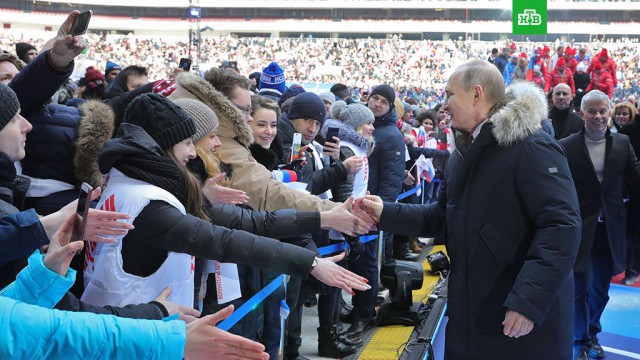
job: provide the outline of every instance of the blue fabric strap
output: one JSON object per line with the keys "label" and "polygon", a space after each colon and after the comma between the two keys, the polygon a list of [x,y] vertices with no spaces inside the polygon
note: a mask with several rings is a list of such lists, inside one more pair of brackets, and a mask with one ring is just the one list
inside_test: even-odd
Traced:
{"label": "blue fabric strap", "polygon": [[236,310],[226,319],[219,323],[217,327],[222,330],[227,331],[251,311],[257,307],[262,302],[271,294],[283,284],[283,276],[279,276],[262,289]]}
{"label": "blue fabric strap", "polygon": [[417,186],[410,190],[400,194],[397,199],[398,201],[403,199],[416,193],[421,186],[421,183],[419,183],[418,186]]}

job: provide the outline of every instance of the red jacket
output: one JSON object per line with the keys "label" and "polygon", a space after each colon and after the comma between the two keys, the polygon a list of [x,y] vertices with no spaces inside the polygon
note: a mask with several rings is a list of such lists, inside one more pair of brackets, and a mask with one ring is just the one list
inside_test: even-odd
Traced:
{"label": "red jacket", "polygon": [[599,61],[601,62],[605,71],[609,72],[612,78],[614,88],[616,85],[617,87],[617,77],[616,72],[617,66],[613,59],[609,57],[607,59],[605,62],[600,61],[599,57],[594,57],[591,62],[586,72],[590,75],[596,62]]}
{"label": "red jacket", "polygon": [[575,95],[575,85],[572,72],[569,68],[565,68],[563,76],[556,67],[551,72],[549,76],[549,81],[546,82],[545,89],[545,93],[552,89],[557,85],[561,83],[566,83],[571,89],[571,93]]}
{"label": "red jacket", "polygon": [[611,74],[606,71],[601,71],[600,75],[594,72],[591,77],[591,81],[589,85],[586,90],[586,92],[593,90],[599,90],[608,95],[611,100],[612,98],[614,88],[613,81]]}

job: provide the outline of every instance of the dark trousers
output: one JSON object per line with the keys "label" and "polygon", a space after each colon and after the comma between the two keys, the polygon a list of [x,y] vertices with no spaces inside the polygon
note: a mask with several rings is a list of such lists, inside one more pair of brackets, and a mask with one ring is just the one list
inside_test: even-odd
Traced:
{"label": "dark trousers", "polygon": [[[377,259],[376,246],[378,240],[373,240],[363,244],[363,251],[357,259],[349,259],[349,269],[355,273],[367,279],[372,289],[365,291],[356,291],[352,301],[354,306],[353,311],[353,318],[360,320],[372,320],[375,316],[375,302],[378,290],[378,283],[379,279]],[[388,247],[392,250],[392,245]],[[392,239],[394,237],[390,234]]]}
{"label": "dark trousers", "polygon": [[574,329],[574,346],[581,346],[588,345],[591,338],[596,336],[602,330],[600,320],[602,314],[609,299],[608,292],[610,287],[610,283],[614,275],[612,256],[610,252],[608,238],[606,232],[606,228],[604,223],[598,223],[590,255],[590,260],[585,273],[574,273],[575,281],[575,306]]}
{"label": "dark trousers", "polygon": [[287,302],[291,310],[288,318],[287,319],[287,326],[285,338],[286,342],[285,349],[285,358],[292,359],[299,355],[299,349],[302,343],[301,334],[301,329],[303,305],[305,301],[310,295],[311,291],[305,280],[297,277],[291,277],[287,289]]}

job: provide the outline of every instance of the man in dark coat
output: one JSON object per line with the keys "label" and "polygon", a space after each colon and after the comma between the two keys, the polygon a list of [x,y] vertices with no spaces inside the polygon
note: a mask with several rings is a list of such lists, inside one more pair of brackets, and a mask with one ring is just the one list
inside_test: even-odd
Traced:
{"label": "man in dark coat", "polygon": [[444,229],[451,265],[448,304],[449,321],[446,330],[445,359],[570,359],[572,350],[573,280],[572,269],[578,249],[581,223],[577,197],[563,149],[550,135],[541,130],[540,120],[547,115],[547,104],[543,92],[530,83],[511,84],[505,95],[502,77],[495,67],[485,61],[475,60],[455,70],[446,87],[447,98],[446,109],[450,113],[453,127],[458,133],[456,147],[447,164],[445,183],[438,202],[427,206],[423,205],[384,203],[377,197],[370,196],[358,199],[357,204],[374,219],[382,230],[424,236],[440,235]]}
{"label": "man in dark coat", "polygon": [[630,185],[630,190],[640,192],[640,167],[628,136],[610,132],[607,127],[610,119],[611,103],[607,95],[597,90],[585,94],[582,100],[580,114],[584,120],[585,125],[581,132],[572,135],[560,141],[566,150],[569,166],[576,185],[582,219],[582,234],[578,255],[574,269],[575,287],[575,302],[574,335],[575,359],[584,360],[591,358],[603,359],[605,354],[598,341],[597,335],[601,330],[600,317],[609,299],[608,294],[609,286],[613,276],[625,270],[626,211],[623,199],[626,185]]}
{"label": "man in dark coat", "polygon": [[559,140],[579,131],[582,127],[582,121],[577,113],[573,112],[570,105],[573,97],[571,89],[567,84],[562,83],[555,86],[552,91],[552,106],[549,112],[549,117],[555,133],[555,138]]}

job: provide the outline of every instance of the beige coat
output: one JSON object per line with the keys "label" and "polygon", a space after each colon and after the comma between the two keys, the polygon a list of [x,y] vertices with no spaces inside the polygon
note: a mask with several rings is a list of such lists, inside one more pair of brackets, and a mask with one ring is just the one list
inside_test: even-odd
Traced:
{"label": "beige coat", "polygon": [[232,165],[232,174],[230,187],[245,191],[250,198],[249,206],[256,210],[266,210],[271,211],[280,209],[293,208],[304,211],[321,211],[333,208],[336,204],[313,195],[308,195],[288,187],[282,183],[272,178],[271,172],[253,159],[248,147],[253,141],[252,132],[244,117],[240,112],[223,94],[216,90],[205,80],[194,74],[184,73],[178,76],[176,80],[177,88],[168,99],[190,98],[201,101],[215,112],[219,120],[218,135],[222,145],[218,151],[225,162]]}

